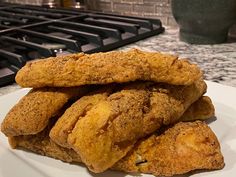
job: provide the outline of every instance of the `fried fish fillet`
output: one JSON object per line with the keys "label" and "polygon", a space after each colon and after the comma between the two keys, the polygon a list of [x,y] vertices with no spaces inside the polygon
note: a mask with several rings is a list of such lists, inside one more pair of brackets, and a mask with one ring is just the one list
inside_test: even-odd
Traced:
{"label": "fried fish fillet", "polygon": [[[70,147],[67,142],[68,135],[72,130],[73,129],[75,124],[80,116],[89,110],[100,101],[106,99],[108,94],[109,94],[108,90],[102,94],[96,94],[87,96],[83,96],[77,103],[73,104],[70,110],[66,111],[62,118],[59,119],[54,127],[50,132],[50,136],[59,146],[70,148]],[[187,111],[181,116],[180,121],[202,120],[204,120],[210,117],[213,117],[214,115],[215,110],[210,98],[206,96],[203,96],[187,109]],[[74,113],[77,112],[76,114]]]}
{"label": "fried fish fillet", "polygon": [[[12,148],[21,148],[29,150],[37,153],[43,155],[51,157],[67,162],[81,162],[80,156],[73,150],[69,148],[65,148],[60,146],[49,138],[49,132],[53,132],[52,131],[51,129],[54,124],[54,120],[50,119],[49,124],[44,130],[39,133],[32,135],[17,136],[11,137],[9,138],[9,142]],[[204,117],[204,119],[208,119],[214,115],[214,110],[210,109],[208,110],[204,110],[198,105],[206,105],[205,101],[203,101],[203,97],[202,97],[194,103],[188,108],[186,112],[191,112],[191,114],[185,114],[185,113],[181,116],[180,120],[188,120],[186,119],[192,120]],[[90,100],[95,99],[97,98],[92,97],[88,97],[86,96],[82,98],[84,98],[84,102],[89,102],[89,104],[85,104],[87,105],[91,104],[90,103]],[[206,106],[207,108],[211,108],[211,106]],[[207,103],[211,104],[211,101]],[[55,120],[56,123],[59,120]],[[64,123],[65,126],[68,123]],[[61,136],[60,134],[57,136]],[[80,111],[79,108],[78,111]],[[208,114],[205,113],[208,112]],[[60,127],[63,128],[63,126]]]}
{"label": "fried fish fillet", "polygon": [[[65,113],[56,123],[55,126],[51,129],[50,134],[51,139],[57,144],[63,147],[65,147],[70,148],[70,147],[67,142],[68,135],[73,129],[80,116],[85,112],[89,110],[100,101],[106,99],[109,92],[104,92],[104,94],[97,94],[90,96],[86,96],[82,97],[78,103],[79,104],[73,104],[71,108],[70,109],[74,111],[67,110]],[[215,114],[215,109],[210,98],[207,96],[203,96],[189,107],[180,118],[179,121],[185,121],[204,120],[214,116]],[[74,113],[77,112],[77,114]]]}
{"label": "fried fish fillet", "polygon": [[9,137],[8,138],[9,143],[11,147],[15,149],[15,148],[29,150],[36,153],[57,159],[59,159],[66,162],[81,162],[80,156],[74,151],[72,149],[64,148],[58,145],[51,140],[49,136],[49,132],[53,124],[51,123],[55,121],[49,120],[49,123],[44,130],[36,134],[30,135],[24,135]]}
{"label": "fried fish fillet", "polygon": [[[107,99],[107,98],[111,92],[111,87],[113,87],[114,86],[109,86],[110,89],[101,89],[100,91],[96,91],[95,94],[92,93],[79,99],[77,102],[72,105],[70,109],[68,109],[62,117],[57,121],[55,125],[50,132],[50,135],[51,139],[59,145],[63,147],[65,147],[70,148],[70,144],[69,146],[67,142],[68,135],[73,129],[76,123],[80,117],[82,115],[89,111],[90,109],[100,101]],[[204,96],[199,99],[196,103],[193,104],[196,106],[191,106],[184,114],[181,118],[182,121],[187,121],[191,118],[195,119],[195,120],[207,118],[211,116],[214,116],[214,107],[209,97]],[[197,110],[199,110],[201,114],[198,114]],[[201,113],[205,111],[205,116]],[[204,104],[204,107],[200,106]],[[199,107],[196,109],[197,105]]]}
{"label": "fried fish fillet", "polygon": [[[59,121],[56,117],[54,120],[50,119],[48,124],[46,128],[42,131],[36,134],[32,135],[23,135],[11,137],[9,139],[10,144],[12,148],[22,147],[40,154],[56,158],[57,159],[68,162],[81,162],[81,160],[77,153],[75,153],[75,151],[60,146],[49,138],[49,132],[51,133],[52,132],[52,128],[55,123],[52,122],[54,122],[58,123]],[[210,118],[214,116],[214,107],[209,97],[203,96],[191,105],[181,117],[179,121],[185,120],[185,121],[189,120],[192,121],[202,119],[200,120],[205,120]],[[93,96],[91,97],[84,96],[85,100],[89,100],[94,98]],[[64,123],[65,126],[68,123]],[[206,109],[203,108],[204,105]],[[57,136],[61,136],[60,134]],[[63,128],[63,126],[60,127]]]}
{"label": "fried fish fillet", "polygon": [[107,89],[107,91],[97,94],[92,95],[92,94],[85,96],[84,96],[78,100],[80,101],[75,102],[69,109],[65,111],[64,115],[57,121],[55,126],[54,126],[50,132],[50,135],[51,139],[59,145],[63,147],[65,147],[70,148],[70,147],[67,142],[68,135],[73,129],[76,123],[80,117],[85,115],[90,109],[101,101],[105,100],[110,92]]}
{"label": "fried fish fillet", "polygon": [[136,144],[135,148],[132,149],[128,154],[128,155],[116,163],[113,167],[115,169],[127,172],[135,172],[148,173],[152,174],[156,176],[170,176],[178,174],[183,174],[193,170],[200,169],[220,169],[224,167],[224,160],[220,149],[220,145],[217,138],[210,128],[204,123],[200,121],[194,122],[181,122],[176,124],[171,128],[170,128],[161,135],[159,136],[153,135],[145,140],[142,140]]}
{"label": "fried fish fillet", "polygon": [[1,125],[1,131],[7,136],[14,136],[23,135],[36,134],[43,130],[47,126],[49,119],[57,115],[59,111],[69,100],[74,99],[83,95],[88,92],[88,88],[84,86],[79,87],[63,88],[45,88],[33,89],[16,104],[9,112],[3,121]]}
{"label": "fried fish fillet", "polygon": [[194,64],[189,63],[187,60],[178,60],[177,56],[168,55],[155,52],[146,52],[135,49],[126,52],[122,51],[115,51],[103,53],[89,54],[84,54],[82,53],[50,58],[27,63],[16,75],[16,82],[23,87],[31,87],[35,88],[48,86],[53,87],[67,87],[84,85],[89,84],[94,84],[123,83],[137,80],[141,80],[167,83],[177,85],[190,85],[202,76],[200,69]]}
{"label": "fried fish fillet", "polygon": [[81,114],[81,111],[76,111],[81,109],[83,102],[79,102],[83,97],[76,102],[69,108],[66,111],[58,121],[58,122],[53,128],[50,134],[52,139],[60,145],[66,147],[71,147],[78,153],[79,153],[84,163],[94,172],[102,172],[109,168],[120,159],[126,155],[130,150],[138,139],[152,133],[163,125],[167,125],[176,122],[190,105],[203,95],[206,90],[206,84],[202,79],[189,86],[176,86],[165,84],[151,83],[149,82],[145,83],[139,82],[128,84],[112,93],[102,96],[103,92],[98,94],[102,99],[87,109]]}
{"label": "fried fish fillet", "polygon": [[[198,122],[184,123],[178,123],[173,127],[168,129],[164,134],[159,135],[153,135],[136,143],[134,148],[122,159],[115,164],[112,169],[128,172],[143,173],[148,173],[156,175],[162,175],[169,176],[177,174],[182,174],[197,169],[221,169],[224,165],[223,157],[220,151],[220,146],[216,137],[209,127],[204,123],[197,121]],[[55,158],[67,162],[81,162],[80,156],[74,151],[72,149],[64,148],[51,141],[48,135],[50,129],[46,128],[45,130],[36,135],[18,136],[9,138],[9,142],[13,148],[21,148],[33,151],[39,154]],[[200,114],[198,116],[203,117]]]}

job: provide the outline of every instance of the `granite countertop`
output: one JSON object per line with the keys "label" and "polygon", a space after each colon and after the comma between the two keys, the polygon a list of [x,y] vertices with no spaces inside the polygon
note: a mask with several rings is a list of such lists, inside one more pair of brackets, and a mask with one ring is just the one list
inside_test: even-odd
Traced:
{"label": "granite countertop", "polygon": [[[194,63],[198,64],[202,69],[204,71],[204,75],[205,79],[210,81],[217,82],[222,84],[231,86],[236,87],[236,42],[232,43],[219,44],[215,45],[191,45],[180,41],[178,37],[178,29],[175,29],[167,27],[165,33],[152,37],[140,41],[120,48],[117,50],[126,50],[132,48],[138,48],[143,50],[152,51],[159,51],[167,53],[176,54],[180,56],[180,58],[188,58]],[[0,96],[14,91],[20,89],[20,88],[17,84],[13,84],[8,86],[2,87],[0,89]]]}

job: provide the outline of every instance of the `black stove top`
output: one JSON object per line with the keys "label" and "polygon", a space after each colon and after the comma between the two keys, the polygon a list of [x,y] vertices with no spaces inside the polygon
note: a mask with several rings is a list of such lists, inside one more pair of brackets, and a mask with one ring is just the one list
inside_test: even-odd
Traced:
{"label": "black stove top", "polygon": [[5,4],[0,4],[0,86],[1,86],[14,82],[14,77],[18,70],[28,61],[35,59],[44,58],[52,56],[64,55],[70,53],[82,52],[89,53],[104,51],[108,51],[113,49],[145,38],[151,36],[156,35],[164,31],[160,20],[156,19],[150,19],[117,15],[111,14],[100,13],[93,11],[80,11],[77,9],[47,8],[35,6],[29,6]]}

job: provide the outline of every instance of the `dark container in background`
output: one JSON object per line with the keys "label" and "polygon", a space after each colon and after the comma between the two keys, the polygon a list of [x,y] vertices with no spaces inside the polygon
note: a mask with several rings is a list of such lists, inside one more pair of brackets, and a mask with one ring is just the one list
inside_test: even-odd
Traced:
{"label": "dark container in background", "polygon": [[171,0],[172,11],[173,15],[180,28],[180,39],[183,41],[194,44],[209,44],[222,43],[227,41],[228,31],[231,26],[236,22],[236,0]]}

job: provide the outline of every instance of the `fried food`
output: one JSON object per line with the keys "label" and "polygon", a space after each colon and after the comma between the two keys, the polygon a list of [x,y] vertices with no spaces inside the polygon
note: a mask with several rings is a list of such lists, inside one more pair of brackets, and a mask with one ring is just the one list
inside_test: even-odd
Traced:
{"label": "fried food", "polygon": [[[12,148],[21,148],[29,150],[37,153],[43,155],[51,157],[67,162],[81,162],[81,158],[80,157],[74,150],[60,146],[56,143],[50,139],[49,134],[50,131],[50,137],[53,130],[52,128],[54,124],[54,122],[59,123],[57,122],[61,121],[56,118],[54,120],[50,119],[49,121],[49,125],[41,132],[34,135],[20,136],[9,137],[9,142]],[[205,102],[205,101],[204,97],[201,97],[201,98],[192,104],[181,117],[180,121],[184,119],[185,120],[189,119],[190,120],[194,120],[196,117],[196,121],[199,117],[204,118],[204,121],[205,120],[213,116],[213,110],[205,110],[199,105],[203,105],[207,107],[205,108],[211,108],[211,106],[207,106],[207,104],[211,104],[211,102]],[[85,96],[80,100],[80,104],[84,106],[84,103],[89,103],[85,105],[89,107],[90,103],[96,103],[98,98],[100,100],[99,96],[97,94],[93,96]],[[58,125],[54,127],[59,127],[64,128],[63,124],[64,125],[68,125],[65,121],[60,123],[61,126]],[[79,106],[78,108],[77,106],[72,109],[78,109],[78,111],[80,111]],[[64,136],[63,134],[59,134],[56,136],[61,137],[59,136]],[[186,112],[191,112],[191,114],[186,114]],[[66,131],[66,129],[65,129],[61,132]],[[208,111],[208,114],[206,114],[206,111]],[[72,131],[68,129],[67,129],[67,131]],[[108,93],[108,91],[104,93]],[[66,138],[67,140],[67,135]]]}
{"label": "fried food", "polygon": [[43,130],[48,124],[49,119],[57,115],[63,107],[69,100],[74,99],[83,95],[88,92],[88,88],[84,86],[85,87],[81,87],[63,88],[47,88],[33,89],[25,96],[11,109],[3,121],[1,125],[1,131],[7,136],[14,136],[23,135],[36,134]]}
{"label": "fried food", "polygon": [[[23,135],[11,137],[9,139],[10,144],[12,148],[23,147],[35,152],[35,151],[40,154],[45,155],[56,158],[68,162],[77,161],[75,162],[79,162],[82,160],[75,160],[77,159],[81,159],[77,157],[77,154],[73,161],[72,159],[74,158],[62,158],[66,156],[64,155],[59,155],[59,158],[58,156],[49,154],[54,152],[57,154],[65,154],[60,152],[62,151],[66,151],[68,150],[60,146],[58,146],[58,143],[54,143],[48,136],[49,132],[52,133],[53,129],[52,127],[60,127],[63,128],[63,125],[65,125],[68,123],[61,122],[61,126],[57,125],[58,126],[54,126],[54,122],[58,123],[58,122],[63,119],[58,119],[56,116],[54,120],[50,119],[48,124],[46,128],[42,131],[36,134],[32,135],[22,136]],[[192,120],[192,121],[200,119],[205,120],[213,116],[214,116],[214,106],[212,110],[212,103],[209,97],[203,96],[191,105],[186,111],[180,118],[179,121],[186,120]],[[96,97],[92,96],[91,97],[87,96],[82,97],[80,103],[81,105],[85,105],[81,103],[83,99],[85,103],[89,103],[88,105],[93,101],[91,100],[96,100]],[[202,109],[203,106],[207,107],[205,108],[211,108],[208,110]],[[59,137],[62,134],[58,134]],[[78,108],[79,107],[75,107],[75,109]],[[75,151],[70,151],[75,153]],[[70,159],[71,160],[66,160],[66,159]],[[205,113],[208,112],[207,114]],[[192,114],[187,114],[190,113]],[[38,150],[39,152],[36,151]]]}
{"label": "fried food", "polygon": [[54,126],[50,132],[50,135],[51,139],[59,145],[63,147],[65,147],[70,148],[70,147],[67,142],[68,135],[73,129],[75,125],[79,118],[83,116],[94,106],[99,102],[105,100],[108,96],[109,92],[108,90],[99,94],[95,94],[93,95],[91,94],[87,96],[84,96],[81,98],[76,102],[68,109],[67,109],[62,117],[57,121],[55,126]]}
{"label": "fried food", "polygon": [[[63,147],[70,147],[67,142],[68,135],[73,129],[75,125],[75,124],[81,116],[87,112],[95,105],[100,101],[107,99],[107,98],[112,92],[112,88],[114,88],[114,84],[113,86],[105,87],[105,89],[102,88],[100,91],[97,91],[81,98],[76,102],[67,110],[65,112],[63,116],[57,121],[55,126],[54,126],[50,132],[50,136],[54,142],[58,144]],[[199,102],[199,104],[193,104],[195,105],[199,105],[199,107],[193,106],[195,107],[192,106],[187,110],[181,118],[182,121],[182,119],[186,121],[189,120],[196,118],[198,119],[212,117],[210,116],[214,116],[214,108],[209,97],[207,98],[203,97],[205,98],[201,98],[195,103]],[[200,104],[201,105],[203,100],[207,109],[203,109],[200,111],[205,111],[205,115],[200,114],[196,114],[196,108],[201,109]],[[200,115],[203,117],[198,117]],[[210,104],[212,105],[207,105]]]}
{"label": "fried food", "polygon": [[188,109],[185,112],[182,116],[181,119],[181,121],[190,121],[201,120],[205,120],[206,118],[213,117],[215,114],[215,109],[213,104],[212,103],[211,99],[207,96],[203,96],[197,101],[193,104],[195,106],[192,106]]}
{"label": "fried food", "polygon": [[[112,169],[128,172],[143,173],[148,173],[156,175],[162,175],[169,176],[177,174],[182,174],[197,169],[221,169],[224,165],[224,160],[220,150],[220,146],[216,137],[209,127],[204,122],[196,121],[198,122],[184,123],[177,123],[174,127],[170,128],[164,133],[160,135],[153,135],[136,143],[134,148],[122,159],[115,164]],[[34,152],[61,160],[67,162],[81,162],[80,156],[74,151],[72,149],[64,148],[51,141],[48,135],[50,129],[46,128],[45,130],[35,135],[12,137],[8,139],[13,148],[21,148],[33,151]],[[202,113],[198,110],[197,113]],[[197,116],[201,117],[200,114]]]}
{"label": "fried food", "polygon": [[[138,139],[150,134],[155,131],[163,125],[167,125],[176,122],[190,105],[203,95],[206,90],[206,83],[202,80],[200,80],[189,86],[175,86],[171,85],[146,82],[147,83],[140,82],[127,84],[119,90],[115,90],[113,93],[102,96],[101,97],[104,97],[89,109],[85,109],[82,115],[80,110],[81,108],[80,99],[69,108],[67,110],[65,114],[60,118],[58,122],[63,122],[55,125],[52,131],[55,136],[50,137],[61,146],[73,148],[81,157],[83,162],[94,172],[101,172],[109,168],[120,159],[126,155],[130,150]],[[98,94],[104,94],[103,92]]]}
{"label": "fried food", "polygon": [[35,88],[48,86],[53,87],[67,87],[84,85],[89,84],[97,84],[120,83],[128,82],[138,80],[160,82],[176,85],[190,85],[197,80],[201,78],[202,74],[199,68],[195,65],[190,63],[186,60],[178,60],[177,56],[168,55],[155,52],[146,52],[134,49],[127,52],[121,51],[115,51],[103,53],[89,54],[84,54],[82,53],[50,58],[27,63],[16,75],[16,82],[23,87],[31,87]]}
{"label": "fried food", "polygon": [[209,127],[204,123],[200,121],[194,122],[181,122],[176,124],[171,128],[170,128],[161,135],[157,136],[153,135],[145,140],[142,140],[136,144],[135,148],[132,149],[128,154],[128,155],[116,163],[113,168],[119,170],[131,172],[135,172],[148,173],[152,174],[156,176],[170,176],[178,174],[183,174],[193,170],[200,169],[219,169],[223,168],[224,164],[224,160],[220,150],[220,145],[215,135]]}
{"label": "fried food", "polygon": [[53,123],[54,125],[55,120],[50,119],[48,124],[44,130],[36,134],[32,135],[25,135],[9,137],[8,140],[11,147],[15,149],[15,148],[29,150],[36,153],[57,159],[67,162],[81,162],[80,156],[74,151],[72,149],[64,148],[58,145],[51,140],[49,136],[49,131],[51,130]]}
{"label": "fried food", "polygon": [[34,152],[68,162],[83,162],[92,172],[99,173],[109,169],[138,173],[145,173],[168,176],[185,173],[197,169],[221,169],[224,165],[224,161],[217,138],[208,126],[204,123],[199,121],[193,122],[179,122],[183,121],[193,121],[197,119],[204,120],[215,115],[215,110],[210,98],[203,96],[207,89],[200,70],[197,65],[190,63],[186,60],[181,60],[176,56],[153,52],[146,52],[134,49],[126,52],[119,51],[91,54],[82,53],[56,57],[51,57],[47,59],[29,62],[16,74],[16,82],[23,87],[32,87],[33,89],[14,106],[7,115],[1,126],[2,132],[6,135],[12,148],[28,149]]}

